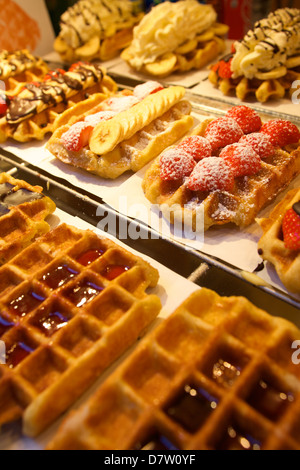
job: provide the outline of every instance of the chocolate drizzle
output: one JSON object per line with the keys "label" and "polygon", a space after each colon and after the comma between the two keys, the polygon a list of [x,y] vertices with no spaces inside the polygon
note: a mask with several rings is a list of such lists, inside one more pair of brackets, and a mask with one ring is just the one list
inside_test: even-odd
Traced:
{"label": "chocolate drizzle", "polygon": [[29,83],[24,87],[24,91],[11,100],[6,114],[6,118],[8,123],[14,124],[21,120],[25,119],[38,113],[42,105],[43,109],[55,105],[60,102],[66,103],[69,96],[74,96],[74,91],[78,92],[87,87],[86,82],[92,78],[93,83],[101,82],[103,75],[102,69],[96,65],[87,65],[79,63],[75,68],[65,73],[58,71],[51,74],[50,79],[40,82]]}
{"label": "chocolate drizzle", "polygon": [[36,192],[31,191],[25,188],[20,188],[18,189],[9,183],[2,183],[0,186],[0,217],[10,212],[10,208],[18,206],[22,204],[28,203],[44,198],[44,196],[42,193]]}
{"label": "chocolate drizzle", "polygon": [[293,209],[296,213],[296,214],[300,216],[300,201],[299,201],[293,205]]}

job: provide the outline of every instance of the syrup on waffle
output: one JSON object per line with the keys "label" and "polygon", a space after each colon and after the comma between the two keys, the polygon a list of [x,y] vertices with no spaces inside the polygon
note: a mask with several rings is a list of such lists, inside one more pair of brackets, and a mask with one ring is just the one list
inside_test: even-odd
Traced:
{"label": "syrup on waffle", "polygon": [[217,450],[275,449],[295,450],[300,448],[299,434],[300,388],[299,366],[292,362],[292,343],[299,340],[300,332],[292,323],[278,317],[274,317],[259,309],[242,297],[221,297],[208,289],[201,289],[192,294],[177,310],[146,337],[131,355],[78,410],[66,417],[57,433],[47,447],[51,450]]}
{"label": "syrup on waffle", "polygon": [[191,104],[183,99],[185,92],[183,87],[175,86],[164,89],[159,83],[152,81],[136,87],[131,95],[125,96],[119,95],[111,97],[95,106],[96,98],[80,103],[69,111],[64,112],[59,121],[62,125],[69,119],[69,123],[58,128],[49,140],[47,148],[56,158],[75,167],[81,168],[105,178],[114,179],[127,171],[138,171],[169,145],[171,145],[184,135],[192,126],[194,121],[190,115],[191,109]]}
{"label": "syrup on waffle", "polygon": [[72,65],[67,72],[60,69],[48,73],[42,81],[27,83],[21,91],[14,97],[9,102],[4,114],[0,119],[0,141],[5,142],[9,137],[20,142],[27,142],[33,140],[43,140],[46,134],[52,132],[55,120],[62,112],[71,107],[76,103],[95,93],[102,94],[103,99],[117,91],[117,85],[106,73],[106,71],[97,64],[79,63]]}
{"label": "syrup on waffle", "polygon": [[[300,189],[293,189],[287,193],[285,197],[273,210],[267,218],[257,219],[257,221],[262,228],[263,234],[258,244],[258,252],[263,259],[273,264],[282,282],[289,291],[296,293],[300,293],[300,246],[299,242],[300,238],[299,226],[300,220],[299,213]],[[291,212],[292,220],[285,229],[285,215]],[[291,239],[290,243],[287,238]]]}
{"label": "syrup on waffle", "polygon": [[39,239],[0,269],[1,290],[0,299],[0,336],[6,347],[6,364],[0,366],[0,425],[22,418],[24,433],[33,437],[41,432],[72,404],[99,376],[115,360],[144,333],[146,329],[159,313],[162,304],[157,296],[145,293],[147,289],[155,287],[158,281],[158,271],[142,259],[128,252],[110,240],[98,237],[94,232],[81,230],[62,224]]}
{"label": "syrup on waffle", "polygon": [[0,180],[0,266],[5,263],[20,252],[24,248],[30,244],[34,239],[50,230],[50,226],[45,220],[47,216],[54,212],[56,207],[53,201],[49,198],[43,195],[41,187],[37,186],[33,187],[24,181],[14,179],[13,177],[5,173],[0,173]]}
{"label": "syrup on waffle", "polygon": [[[145,175],[143,182],[143,189],[147,198],[154,204],[158,204],[171,223],[182,221],[193,226],[193,230],[206,230],[213,225],[221,225],[231,223],[243,228],[253,223],[260,210],[274,199],[300,172],[299,131],[295,125],[287,121],[273,120],[263,125],[257,113],[245,106],[238,106],[230,109],[224,118],[204,120],[192,133],[197,138],[205,142],[205,147],[202,142],[198,157],[194,158],[192,150],[185,139],[169,153],[158,157]],[[294,130],[290,140],[285,140],[285,126]],[[181,172],[170,171],[176,167],[176,160],[180,160]],[[164,174],[164,159],[169,160],[167,167],[169,175]],[[236,115],[245,113],[241,123]],[[203,153],[208,144],[210,147],[210,154]],[[248,125],[251,121],[255,127],[251,129]]]}

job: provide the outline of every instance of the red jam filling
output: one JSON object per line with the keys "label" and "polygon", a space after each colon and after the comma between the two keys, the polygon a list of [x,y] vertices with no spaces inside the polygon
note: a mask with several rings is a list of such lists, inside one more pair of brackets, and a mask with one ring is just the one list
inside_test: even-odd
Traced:
{"label": "red jam filling", "polygon": [[33,291],[29,291],[28,293],[20,295],[17,299],[12,300],[8,305],[8,308],[11,313],[14,313],[21,317],[24,316],[29,313],[33,310],[41,303],[45,300],[45,298]]}
{"label": "red jam filling", "polygon": [[107,280],[111,281],[115,279],[126,272],[130,269],[130,267],[122,265],[108,265],[102,273],[101,271],[101,275],[107,279]]}
{"label": "red jam filling", "polygon": [[91,301],[103,291],[104,287],[99,286],[89,281],[85,281],[71,288],[66,291],[65,295],[75,306],[79,308],[83,306],[87,303]]}
{"label": "red jam filling", "polygon": [[30,346],[23,342],[17,342],[7,351],[6,358],[6,364],[7,364],[9,368],[14,368],[22,362],[34,349]]}
{"label": "red jam filling", "polygon": [[78,273],[67,265],[63,265],[57,267],[57,268],[50,272],[45,274],[42,278],[43,282],[50,288],[54,290],[62,286],[77,275],[78,275]]}
{"label": "red jam filling", "polygon": [[80,264],[84,266],[88,266],[102,256],[104,252],[104,250],[89,250],[78,257],[76,261],[80,263]]}

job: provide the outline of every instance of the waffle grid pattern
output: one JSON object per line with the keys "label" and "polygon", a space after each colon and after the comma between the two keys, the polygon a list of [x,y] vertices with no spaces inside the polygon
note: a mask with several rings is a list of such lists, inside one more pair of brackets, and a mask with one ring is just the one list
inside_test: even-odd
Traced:
{"label": "waffle grid pattern", "polygon": [[300,332],[295,326],[283,319],[271,316],[243,298],[222,298],[208,289],[201,289],[189,297],[176,311],[145,339],[123,365],[113,373],[88,402],[67,418],[48,447],[50,450],[63,449],[142,449],[146,450],[229,449],[300,449],[299,421],[300,405],[299,397],[300,385],[299,366],[293,364],[291,344],[300,337]]}
{"label": "waffle grid pattern", "polygon": [[0,266],[9,260],[30,243],[35,238],[49,231],[51,226],[45,221],[47,216],[54,212],[56,207],[53,201],[42,194],[42,188],[37,186],[33,187],[26,182],[14,178],[6,173],[0,173],[0,180]]}
{"label": "waffle grid pattern", "polygon": [[[294,146],[283,149],[277,149],[274,156],[262,160],[260,172],[252,176],[235,178],[235,186],[233,191],[192,192],[181,182],[163,182],[160,177],[159,156],[155,161],[146,174],[143,181],[143,188],[146,196],[153,204],[157,203],[163,206],[165,212],[168,213],[170,207],[181,205],[183,214],[189,215],[184,220],[191,220],[194,231],[197,226],[197,217],[200,206],[203,207],[205,231],[213,225],[224,225],[232,222],[243,229],[253,223],[260,210],[275,198],[300,172],[300,149]],[[214,119],[206,119],[195,128],[191,135],[204,136],[206,127]],[[170,220],[174,222],[174,214],[171,209]]]}
{"label": "waffle grid pattern", "polygon": [[0,269],[1,290],[0,303],[0,336],[6,347],[6,364],[0,366],[0,401],[1,405],[0,424],[23,417],[24,433],[31,435],[38,434],[79,397],[82,392],[115,360],[138,338],[159,313],[161,306],[158,296],[146,295],[146,288],[155,286],[158,281],[158,272],[144,261],[119,247],[108,239],[102,239],[92,232],[79,230],[63,224],[37,241]]}

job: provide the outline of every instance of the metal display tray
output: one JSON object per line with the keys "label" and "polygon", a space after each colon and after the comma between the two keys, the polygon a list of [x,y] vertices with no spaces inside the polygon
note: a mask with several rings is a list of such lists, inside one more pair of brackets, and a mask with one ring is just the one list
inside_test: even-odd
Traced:
{"label": "metal display tray", "polygon": [[[33,185],[39,185],[43,187],[45,192],[56,204],[58,208],[71,215],[76,216],[96,227],[101,225],[101,218],[96,215],[98,206],[101,206],[102,219],[107,217],[110,212],[116,219],[118,223],[135,224],[144,234],[137,240],[121,240],[128,246],[148,256],[182,276],[203,287],[211,289],[224,296],[244,296],[256,305],[273,315],[285,317],[300,327],[300,301],[287,293],[272,286],[260,285],[245,277],[243,272],[230,264],[166,238],[161,237],[157,240],[157,232],[154,237],[151,228],[138,221],[126,218],[109,207],[100,197],[74,186],[69,182],[52,175],[42,169],[26,162],[12,153],[6,151],[0,147],[0,171],[10,172],[15,178],[23,179]],[[194,95],[187,88],[185,97],[191,101],[194,111],[206,115],[223,115],[230,106],[228,103]],[[112,78],[116,81],[120,89],[125,88],[129,89],[143,82],[111,74]],[[274,118],[274,114],[266,113],[266,118]],[[291,119],[299,126],[300,116],[299,121],[295,118]]]}

